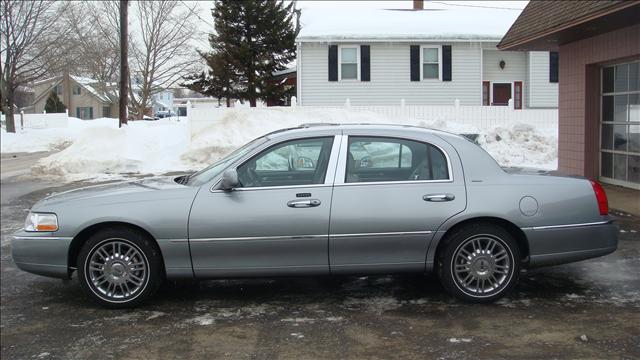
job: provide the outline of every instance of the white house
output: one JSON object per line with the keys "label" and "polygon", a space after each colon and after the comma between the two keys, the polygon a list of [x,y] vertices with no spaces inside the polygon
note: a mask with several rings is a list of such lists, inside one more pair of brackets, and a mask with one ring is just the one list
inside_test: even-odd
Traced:
{"label": "white house", "polygon": [[496,45],[519,14],[518,10],[442,4],[414,1],[414,9],[358,9],[356,13],[350,9],[326,8],[302,8],[302,28],[297,39],[297,99],[301,106],[328,106],[343,105],[348,98],[352,105],[399,105],[403,99],[406,105],[451,105],[458,98],[461,105],[505,106],[511,98],[515,108],[557,108],[558,98],[557,53],[544,52],[497,51]]}
{"label": "white house", "polygon": [[161,111],[173,111],[174,95],[172,89],[166,89],[153,95],[152,96],[152,101],[153,115]]}

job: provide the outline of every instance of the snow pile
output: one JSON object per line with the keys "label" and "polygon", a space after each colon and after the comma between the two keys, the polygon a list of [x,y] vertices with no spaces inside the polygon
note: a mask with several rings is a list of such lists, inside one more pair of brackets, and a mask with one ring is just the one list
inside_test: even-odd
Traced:
{"label": "snow pile", "polygon": [[293,108],[230,109],[221,112],[207,121],[188,123],[183,119],[162,119],[158,121],[136,121],[118,130],[116,119],[102,119],[86,121],[71,118],[69,129],[30,129],[18,134],[2,133],[2,152],[51,150],[65,148],[41,160],[32,168],[32,175],[71,181],[83,179],[100,180],[134,174],[164,174],[170,172],[183,172],[201,169],[236,148],[257,137],[278,129],[294,127],[304,123],[397,123],[422,126],[462,134],[479,134],[478,141],[501,165],[529,167],[544,169],[555,169],[557,160],[557,131],[552,127],[540,129],[524,124],[479,129],[477,126],[449,121],[425,121],[421,119],[391,118],[378,113],[343,109],[319,109],[299,107]]}
{"label": "snow pile", "polygon": [[59,150],[64,148],[74,142],[81,135],[84,130],[94,128],[105,128],[103,127],[118,129],[118,119],[101,118],[93,120],[82,120],[73,117],[69,117],[68,127],[64,128],[44,128],[40,129],[34,128],[27,128],[23,130],[18,130],[18,133],[9,133],[3,128],[0,134],[1,138],[0,144],[2,153],[34,152]]}
{"label": "snow pile", "polygon": [[398,122],[373,112],[353,111],[342,109],[330,109],[290,108],[280,107],[282,108],[236,109],[229,111],[225,111],[219,119],[203,126],[198,126],[189,148],[182,157],[186,163],[197,167],[213,161],[231,150],[240,146],[257,137],[276,130],[298,126],[302,124],[319,123],[388,123]]}
{"label": "snow pile", "polygon": [[70,131],[72,144],[63,150],[53,154],[39,161],[32,169],[33,175],[39,175],[59,177],[69,180],[90,179],[99,180],[117,177],[122,174],[160,174],[172,171],[185,171],[193,169],[183,165],[179,155],[185,150],[187,142],[187,124],[170,119],[164,119],[152,122],[146,121],[140,121],[132,122],[123,129],[117,128],[117,119],[104,119],[91,126],[82,126]]}

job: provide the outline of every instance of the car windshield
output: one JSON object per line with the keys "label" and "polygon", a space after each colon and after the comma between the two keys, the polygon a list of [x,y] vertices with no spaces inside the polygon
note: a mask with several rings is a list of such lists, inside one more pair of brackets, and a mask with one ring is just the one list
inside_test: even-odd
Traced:
{"label": "car windshield", "polygon": [[266,141],[266,136],[258,138],[237,149],[211,165],[189,176],[186,185],[193,186],[199,186],[211,180],[229,165],[249,152],[253,149]]}

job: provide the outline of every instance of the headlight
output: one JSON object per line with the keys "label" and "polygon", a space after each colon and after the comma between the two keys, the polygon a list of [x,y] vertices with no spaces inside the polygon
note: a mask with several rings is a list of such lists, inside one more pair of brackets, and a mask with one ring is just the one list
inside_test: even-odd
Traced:
{"label": "headlight", "polygon": [[32,232],[48,232],[57,231],[58,227],[57,216],[51,213],[38,213],[30,212],[27,217],[25,221],[25,231]]}

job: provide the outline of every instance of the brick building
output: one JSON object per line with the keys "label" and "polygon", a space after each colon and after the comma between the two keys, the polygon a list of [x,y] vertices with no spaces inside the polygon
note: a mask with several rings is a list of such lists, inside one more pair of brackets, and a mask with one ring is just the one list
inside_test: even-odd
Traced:
{"label": "brick building", "polygon": [[640,1],[537,1],[530,2],[498,45],[501,50],[542,51],[559,51],[559,134],[558,165],[561,172],[582,175],[605,182],[632,188],[640,189]]}

